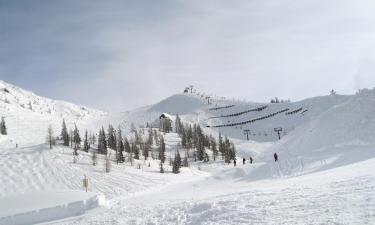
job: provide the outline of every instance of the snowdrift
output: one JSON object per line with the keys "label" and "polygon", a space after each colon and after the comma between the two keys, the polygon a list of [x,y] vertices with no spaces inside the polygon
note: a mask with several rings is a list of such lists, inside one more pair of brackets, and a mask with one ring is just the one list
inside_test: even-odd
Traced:
{"label": "snowdrift", "polygon": [[5,225],[20,225],[33,224],[51,221],[84,214],[88,210],[98,207],[104,203],[104,196],[99,196],[93,193],[88,193],[77,191],[61,191],[57,192],[45,191],[43,192],[39,192],[26,194],[13,197],[7,197],[0,200],[0,224]]}

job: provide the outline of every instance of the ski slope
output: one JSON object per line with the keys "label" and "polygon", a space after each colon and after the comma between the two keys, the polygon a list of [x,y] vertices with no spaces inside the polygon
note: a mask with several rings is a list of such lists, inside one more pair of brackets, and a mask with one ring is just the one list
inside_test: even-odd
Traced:
{"label": "ski slope", "polygon": [[[127,112],[111,113],[44,98],[1,81],[0,96],[0,116],[4,116],[8,127],[8,135],[0,135],[0,208],[7,208],[7,201],[14,203],[13,208],[0,213],[0,221],[6,218],[17,218],[11,224],[21,224],[20,213],[31,216],[30,224],[41,222],[49,224],[375,224],[375,181],[374,177],[375,141],[373,115],[375,111],[375,90],[364,90],[355,95],[329,95],[312,98],[297,102],[273,104],[238,101],[212,96],[208,105],[206,95],[194,93],[174,95],[156,104]],[[91,153],[79,152],[77,163],[73,163],[72,148],[57,146],[51,151],[44,142],[48,125],[53,125],[55,136],[59,134],[62,119],[66,120],[69,128],[77,123],[82,135],[85,128],[94,133],[99,127],[111,124],[121,126],[127,134],[132,124],[143,126],[147,123],[157,125],[160,113],[179,114],[185,123],[199,123],[207,133],[217,137],[219,132],[228,137],[237,145],[237,167],[224,164],[222,160],[206,162],[191,162],[190,168],[182,168],[180,175],[171,174],[171,166],[165,165],[166,173],[159,174],[159,162],[155,160],[136,160],[132,166],[128,163],[117,165],[113,160],[110,173],[105,173],[104,158],[98,155],[98,165],[92,166]],[[168,158],[175,153],[181,140],[176,133],[164,134]],[[86,175],[89,179],[89,194],[83,193],[82,180]],[[32,199],[39,195],[50,196],[51,201],[41,202]],[[283,127],[282,137],[279,142],[274,127]],[[248,160],[251,155],[255,163],[242,165],[242,156]],[[246,140],[244,133],[246,129],[251,130],[250,141]],[[275,151],[279,154],[280,161],[275,163],[272,156]],[[69,204],[79,204],[78,209],[69,211]],[[53,216],[47,217],[40,214],[47,210]],[[32,101],[31,109],[22,105]],[[242,125],[226,126],[251,121]],[[97,199],[91,203],[85,204],[91,199]],[[16,199],[31,199],[25,202]]]}

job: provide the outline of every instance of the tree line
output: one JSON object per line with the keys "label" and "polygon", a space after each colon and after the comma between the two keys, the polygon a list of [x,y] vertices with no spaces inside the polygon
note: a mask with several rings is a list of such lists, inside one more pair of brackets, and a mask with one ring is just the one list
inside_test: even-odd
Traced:
{"label": "tree line", "polygon": [[[48,142],[51,148],[58,141],[61,145],[73,148],[73,162],[77,163],[78,149],[88,153],[91,152],[92,163],[93,167],[97,165],[98,155],[103,155],[105,160],[105,171],[110,173],[111,167],[111,158],[118,164],[128,162],[133,166],[135,160],[144,160],[145,162],[149,159],[160,160],[160,172],[165,173],[164,165],[167,161],[166,148],[163,132],[148,125],[144,128],[138,128],[132,123],[129,135],[124,135],[121,127],[115,128],[111,125],[106,129],[102,126],[96,134],[89,134],[87,130],[84,133],[83,139],[80,135],[80,131],[75,124],[74,129],[68,130],[65,120],[63,120],[61,131],[59,137],[54,138],[52,128],[48,127]],[[236,158],[236,150],[234,144],[220,134],[217,141],[212,135],[206,135],[201,127],[196,124],[186,124],[182,123],[180,117],[176,115],[175,128],[176,132],[181,138],[181,142],[177,148],[173,157],[171,152],[169,159],[169,164],[172,168],[172,173],[179,173],[181,167],[189,167],[189,160],[208,162],[210,159],[217,160],[220,156],[227,163]],[[185,149],[185,157],[180,156],[181,149]],[[205,149],[209,149],[213,152],[210,156]],[[168,124],[168,132],[172,131],[172,126]]]}

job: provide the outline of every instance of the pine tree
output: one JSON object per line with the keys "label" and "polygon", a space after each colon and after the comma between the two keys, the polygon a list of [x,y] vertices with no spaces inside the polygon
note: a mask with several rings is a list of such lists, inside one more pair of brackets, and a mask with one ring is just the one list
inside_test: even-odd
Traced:
{"label": "pine tree", "polygon": [[225,161],[226,163],[230,163],[230,161],[235,159],[236,157],[236,152],[235,145],[231,142],[229,140],[226,136],[223,145],[224,151],[223,149]]}
{"label": "pine tree", "polygon": [[94,145],[95,145],[96,141],[96,137],[94,133],[91,137],[91,144]]}
{"label": "pine tree", "polygon": [[74,149],[76,152],[78,148],[79,150],[81,143],[81,138],[79,132],[79,131],[76,125],[75,124],[75,128],[73,132],[73,139],[74,145]]}
{"label": "pine tree", "polygon": [[89,142],[88,139],[88,132],[86,129],[85,134],[84,141],[84,145],[83,150],[88,153],[90,148]]}
{"label": "pine tree", "polygon": [[127,138],[125,136],[125,145],[124,143],[125,147],[125,152],[130,153],[131,151],[130,143],[129,142]]}
{"label": "pine tree", "polygon": [[230,150],[229,152],[230,156],[231,161],[232,160],[236,159],[236,149],[234,144],[232,142],[230,145]]}
{"label": "pine tree", "polygon": [[161,135],[160,140],[159,155],[158,159],[161,160],[162,163],[164,163],[166,158],[165,153],[165,144],[164,139]]}
{"label": "pine tree", "polygon": [[181,158],[178,150],[177,153],[175,156],[173,163],[172,172],[176,174],[180,173],[181,163]]}
{"label": "pine tree", "polygon": [[153,131],[151,127],[150,127],[148,131],[148,140],[147,142],[151,147],[153,143]]}
{"label": "pine tree", "polygon": [[199,161],[203,161],[206,157],[205,146],[205,136],[204,136],[202,131],[199,125],[198,125],[196,129],[197,143],[196,141],[197,154],[197,158]]}
{"label": "pine tree", "polygon": [[152,148],[149,142],[148,142],[144,144],[144,148],[143,153],[145,160],[147,160],[149,156],[150,152]]}
{"label": "pine tree", "polygon": [[123,141],[121,128],[119,126],[117,134],[117,142],[116,153],[116,157],[117,163],[121,162],[120,163],[124,162],[124,158],[123,153],[125,148],[124,145]]}
{"label": "pine tree", "polygon": [[101,154],[105,154],[106,156],[107,152],[107,145],[106,136],[103,126],[99,132],[98,143],[98,153]]}
{"label": "pine tree", "polygon": [[134,143],[132,143],[132,151],[134,154],[134,159],[140,160],[138,159],[140,159],[140,155],[139,152],[140,154],[138,146]]}
{"label": "pine tree", "polygon": [[107,144],[110,149],[116,150],[116,140],[115,131],[112,125],[109,125],[108,130],[108,142]]}
{"label": "pine tree", "polygon": [[216,157],[218,156],[217,144],[215,138],[211,136],[210,140],[211,142],[211,146],[213,154],[213,158],[215,162],[216,161]]}
{"label": "pine tree", "polygon": [[175,125],[176,129],[176,133],[180,135],[181,137],[182,135],[183,125],[180,118],[178,114],[176,116]]}
{"label": "pine tree", "polygon": [[118,151],[117,162],[122,163],[125,161],[124,158],[124,157],[123,153],[125,148],[124,149],[124,144],[122,140],[119,141]]}
{"label": "pine tree", "polygon": [[187,134],[185,130],[185,129],[182,128],[181,135],[181,143],[182,147],[187,148]]}
{"label": "pine tree", "polygon": [[223,160],[224,158],[224,146],[223,139],[221,133],[219,133],[219,151],[222,157]]}
{"label": "pine tree", "polygon": [[69,134],[70,143],[70,147],[73,148],[73,146],[74,140],[73,142],[74,139],[73,130],[70,129]]}
{"label": "pine tree", "polygon": [[65,146],[69,146],[69,136],[65,121],[66,120],[63,120],[61,134],[60,133],[61,138],[63,141],[63,145]]}
{"label": "pine tree", "polygon": [[7,135],[7,129],[5,121],[5,118],[3,117],[1,118],[0,127],[0,133],[3,135]]}

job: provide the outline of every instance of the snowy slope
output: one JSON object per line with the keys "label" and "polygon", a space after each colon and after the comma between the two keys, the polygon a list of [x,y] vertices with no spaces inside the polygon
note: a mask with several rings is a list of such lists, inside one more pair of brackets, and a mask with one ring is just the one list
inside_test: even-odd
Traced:
{"label": "snowy slope", "polygon": [[[34,143],[38,144],[42,143],[45,139],[47,131],[47,127],[50,125],[54,128],[56,137],[59,133],[63,118],[65,119],[69,127],[73,127],[74,123],[83,127],[90,126],[96,122],[99,118],[107,117],[107,113],[82,106],[78,106],[67,102],[59,101],[54,100],[35,95],[34,93],[27,91],[13,85],[4,82],[0,80],[0,116],[5,118],[9,134],[8,139],[9,145],[14,146],[16,142],[20,145]],[[0,137],[0,142],[4,141],[4,137]]]}
{"label": "snowy slope", "polygon": [[[32,198],[34,193],[69,193],[82,190],[82,178],[86,175],[89,179],[89,191],[96,196],[104,195],[107,200],[105,206],[94,211],[72,211],[68,216],[85,214],[79,217],[67,219],[57,212],[55,219],[64,219],[51,224],[247,224],[250,220],[257,224],[275,224],[278,220],[282,224],[328,224],[332,223],[369,224],[375,222],[375,215],[370,213],[375,207],[373,175],[369,172],[374,169],[373,165],[375,142],[373,115],[375,111],[375,90],[367,90],[355,95],[335,95],[316,97],[298,102],[274,104],[237,101],[211,96],[211,104],[207,104],[207,96],[195,94],[176,94],[156,104],[123,113],[107,113],[41,97],[1,81],[0,98],[0,112],[6,119],[9,135],[0,136],[0,203],[7,199]],[[236,144],[238,158],[253,156],[254,164],[239,165],[235,168],[222,162],[192,163],[191,168],[183,168],[181,175],[170,174],[171,167],[166,166],[167,174],[160,174],[158,161],[136,161],[133,166],[126,164],[112,164],[112,173],[104,174],[104,158],[100,156],[98,165],[94,168],[91,163],[91,154],[80,152],[77,164],[73,163],[72,148],[57,147],[52,151],[44,144],[47,126],[51,124],[58,135],[63,117],[71,128],[76,122],[81,131],[86,128],[93,132],[100,127],[110,123],[129,129],[132,123],[142,126],[157,121],[161,113],[179,114],[184,122],[199,123],[206,132],[216,136],[221,132],[231,138]],[[164,135],[168,155],[174,154],[181,139],[175,133]],[[68,202],[49,202],[57,207],[76,202],[82,205],[82,196],[72,197]],[[28,208],[41,213],[50,206],[32,205]],[[274,127],[283,127],[282,138],[279,142]],[[275,151],[280,155],[280,161],[274,164],[272,155]],[[251,130],[250,141],[245,141],[244,129]],[[307,217],[309,211],[324,217]],[[18,210],[11,211],[8,216],[17,217]],[[303,204],[304,199],[312,199],[307,203]],[[19,148],[15,148],[15,143],[21,144]],[[246,122],[240,125],[226,126]],[[316,190],[325,190],[323,194]],[[30,101],[33,107],[28,107]]]}

